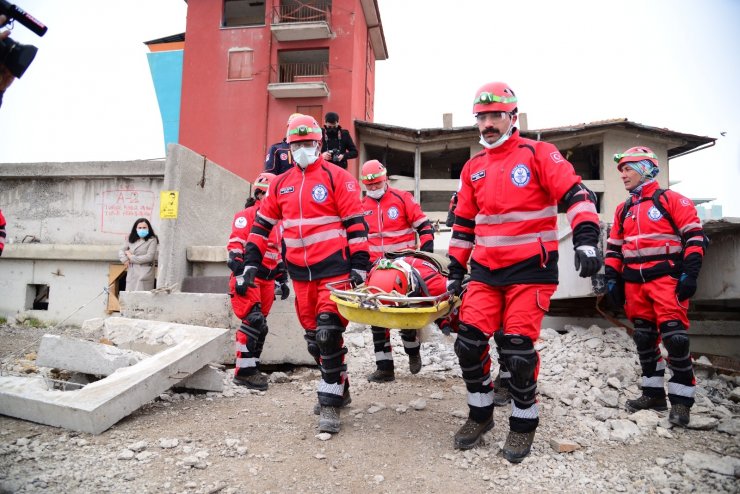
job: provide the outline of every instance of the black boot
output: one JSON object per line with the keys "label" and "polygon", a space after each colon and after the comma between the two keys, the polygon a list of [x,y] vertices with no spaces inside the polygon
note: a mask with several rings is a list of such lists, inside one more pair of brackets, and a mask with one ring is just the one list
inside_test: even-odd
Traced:
{"label": "black boot", "polygon": [[458,449],[468,449],[472,448],[478,444],[484,434],[492,429],[494,425],[493,417],[492,416],[483,422],[477,422],[468,417],[466,422],[456,433],[454,437],[454,447]]}
{"label": "black boot", "polygon": [[512,463],[519,463],[530,453],[532,444],[535,436],[535,431],[527,432],[525,433],[512,431],[510,430],[503,448],[502,453],[505,459]]}
{"label": "black boot", "polygon": [[326,406],[322,405],[320,408],[319,428],[319,432],[338,433],[340,430],[341,423],[340,418],[340,410],[336,407]]}
{"label": "black boot", "polygon": [[258,371],[254,374],[243,376],[234,376],[233,383],[239,385],[252,389],[263,391],[268,389],[268,376]]}
{"label": "black boot", "polygon": [[672,403],[669,415],[669,422],[675,425],[685,427],[689,425],[690,419],[690,408],[686,405],[676,403]]}
{"label": "black boot", "polygon": [[409,359],[409,367],[411,374],[415,374],[419,373],[422,367],[422,359],[420,354],[413,355],[408,355]]}
{"label": "black boot", "polygon": [[394,381],[395,378],[393,369],[385,370],[378,369],[366,377],[369,382],[379,382],[377,383],[385,382],[389,382]]}
{"label": "black boot", "polygon": [[627,400],[625,405],[628,411],[633,413],[642,410],[651,409],[657,411],[663,411],[667,410],[667,404],[665,396],[648,396],[643,394],[639,398],[631,400]]}
{"label": "black boot", "polygon": [[509,388],[508,383],[504,383],[498,374],[493,383],[494,390],[493,399],[493,406],[504,406],[508,405],[511,401],[511,396]]}

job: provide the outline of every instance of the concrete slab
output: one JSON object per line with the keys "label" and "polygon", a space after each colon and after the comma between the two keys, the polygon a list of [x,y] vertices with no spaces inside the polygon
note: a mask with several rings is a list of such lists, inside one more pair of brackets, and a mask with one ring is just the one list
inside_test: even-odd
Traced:
{"label": "concrete slab", "polygon": [[170,347],[132,366],[120,369],[106,378],[74,391],[62,391],[48,390],[41,378],[28,378],[9,376],[0,376],[0,414],[49,425],[95,434],[101,433],[132,412],[218,357],[228,337],[228,330],[223,328],[212,328],[134,319],[110,318],[106,321],[106,329],[136,328]]}
{"label": "concrete slab", "polygon": [[[38,366],[62,369],[83,374],[91,374],[97,376],[109,376],[120,368],[134,365],[151,355],[121,348],[110,345],[56,335],[43,335],[37,354],[36,362]],[[223,390],[223,383],[222,374],[216,369],[210,366],[205,366],[189,377],[178,383],[176,387],[194,390],[219,392]]]}

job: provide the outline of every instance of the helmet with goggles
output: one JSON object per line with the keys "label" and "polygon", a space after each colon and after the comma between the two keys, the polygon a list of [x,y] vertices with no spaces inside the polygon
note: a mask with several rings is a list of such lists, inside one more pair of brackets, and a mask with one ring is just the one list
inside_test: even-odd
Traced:
{"label": "helmet with goggles", "polygon": [[506,83],[500,82],[491,82],[482,86],[476,93],[473,110],[474,115],[490,112],[496,112],[517,113],[517,98],[514,92]]}
{"label": "helmet with goggles", "polygon": [[303,141],[321,141],[323,136],[321,127],[313,117],[306,115],[298,115],[289,120],[286,136],[288,143]]}
{"label": "helmet with goggles", "polygon": [[643,146],[629,148],[629,149],[622,153],[618,153],[614,155],[614,160],[617,164],[617,169],[621,172],[624,165],[628,163],[639,162],[645,160],[649,161],[655,168],[659,167],[657,156],[651,149]]}
{"label": "helmet with goggles", "polygon": [[377,160],[370,160],[363,164],[361,172],[361,177],[362,183],[367,185],[379,183],[387,180],[387,171],[385,166]]}
{"label": "helmet with goggles", "polygon": [[414,275],[414,268],[401,258],[393,260],[384,258],[379,260],[371,270],[366,281],[366,285],[371,293],[377,293],[400,296],[405,296],[415,292],[417,284]]}

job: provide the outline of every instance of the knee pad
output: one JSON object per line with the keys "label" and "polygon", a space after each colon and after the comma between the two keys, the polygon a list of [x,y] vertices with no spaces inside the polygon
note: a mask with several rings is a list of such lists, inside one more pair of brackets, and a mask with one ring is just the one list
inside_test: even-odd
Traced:
{"label": "knee pad", "polygon": [[689,356],[689,338],[688,333],[682,322],[677,320],[670,320],[660,324],[660,329],[662,336],[664,345],[670,357],[674,359],[683,359]]}
{"label": "knee pad", "polygon": [[461,367],[467,367],[477,365],[481,365],[481,357],[486,351],[488,347],[488,337],[481,331],[472,325],[461,323],[457,337],[454,344],[454,350],[459,359]]}
{"label": "knee pad", "polygon": [[498,357],[498,361],[499,365],[505,365],[502,355],[501,350],[504,338],[504,333],[503,329],[498,329],[500,330],[495,331],[493,335],[496,347]]}
{"label": "knee pad", "polygon": [[534,383],[535,374],[539,360],[532,341],[529,337],[516,334],[504,334],[501,340],[501,350],[502,356],[508,370],[511,374],[511,380],[516,387],[522,390]]}
{"label": "knee pad", "polygon": [[342,333],[346,330],[341,321],[337,315],[333,313],[320,313],[317,318],[316,342],[322,354],[328,354],[336,352],[341,345]]}
{"label": "knee pad", "polygon": [[261,332],[263,331],[263,326],[266,327],[266,321],[261,311],[261,305],[259,302],[254,304],[247,315],[245,319],[248,325],[256,329]]}
{"label": "knee pad", "polygon": [[320,356],[320,350],[317,344],[316,339],[316,335],[315,331],[305,331],[304,338],[307,344],[307,348],[309,353],[318,363]]}

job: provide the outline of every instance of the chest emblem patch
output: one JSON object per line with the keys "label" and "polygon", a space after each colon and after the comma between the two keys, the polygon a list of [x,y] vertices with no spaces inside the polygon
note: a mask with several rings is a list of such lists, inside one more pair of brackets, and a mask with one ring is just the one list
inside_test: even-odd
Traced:
{"label": "chest emblem patch", "polygon": [[531,173],[529,169],[526,165],[522,164],[518,164],[513,168],[510,176],[513,184],[518,187],[522,187],[526,186],[529,182],[531,178]]}
{"label": "chest emblem patch", "polygon": [[399,215],[399,211],[397,207],[393,206],[388,210],[387,214],[389,218],[393,220],[397,219]]}
{"label": "chest emblem patch", "polygon": [[654,206],[653,206],[648,210],[647,214],[648,218],[652,220],[653,221],[657,221],[661,219],[662,215],[658,209]]}
{"label": "chest emblem patch", "polygon": [[317,184],[319,185],[314,186],[311,193],[314,200],[319,203],[323,203],[328,197],[328,192],[325,186],[321,184]]}

